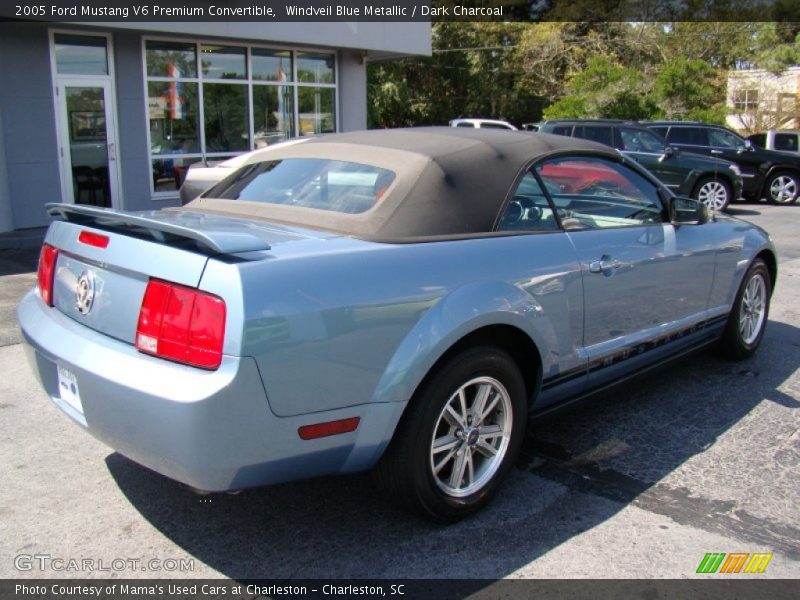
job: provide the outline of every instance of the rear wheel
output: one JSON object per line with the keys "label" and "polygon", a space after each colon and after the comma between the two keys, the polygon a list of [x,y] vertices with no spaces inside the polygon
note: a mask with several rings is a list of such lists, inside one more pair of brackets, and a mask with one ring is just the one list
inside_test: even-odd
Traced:
{"label": "rear wheel", "polygon": [[700,180],[695,188],[694,198],[706,206],[711,210],[716,211],[722,211],[727,208],[732,199],[732,189],[729,183],[723,179],[711,177],[707,177]]}
{"label": "rear wheel", "polygon": [[452,357],[426,380],[411,401],[390,445],[373,472],[375,481],[389,497],[431,520],[442,522],[453,522],[468,516],[488,503],[500,482],[514,463],[523,439],[527,415],[524,382],[514,361],[502,350],[486,346],[469,349]]}
{"label": "rear wheel", "polygon": [[796,201],[800,192],[800,179],[797,174],[786,172],[779,172],[772,175],[769,179],[766,186],[767,199],[772,203],[777,204],[792,204]]}
{"label": "rear wheel", "polygon": [[763,337],[768,318],[771,293],[771,281],[769,272],[764,261],[759,258],[752,263],[745,276],[738,292],[724,333],[718,345],[719,351],[729,358],[739,360],[751,356],[757,349]]}

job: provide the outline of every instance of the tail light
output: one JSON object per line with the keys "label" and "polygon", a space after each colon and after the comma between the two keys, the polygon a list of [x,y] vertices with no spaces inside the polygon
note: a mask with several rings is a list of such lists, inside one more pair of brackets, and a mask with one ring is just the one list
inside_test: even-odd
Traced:
{"label": "tail light", "polygon": [[43,301],[49,306],[53,306],[53,286],[56,258],[57,260],[58,250],[52,246],[45,243],[41,249],[38,268],[38,289]]}
{"label": "tail light", "polygon": [[221,363],[225,324],[226,309],[224,301],[217,296],[188,287],[159,280],[151,279],[148,283],[141,306],[137,328],[135,346],[142,352],[178,362],[206,369],[217,369]]}

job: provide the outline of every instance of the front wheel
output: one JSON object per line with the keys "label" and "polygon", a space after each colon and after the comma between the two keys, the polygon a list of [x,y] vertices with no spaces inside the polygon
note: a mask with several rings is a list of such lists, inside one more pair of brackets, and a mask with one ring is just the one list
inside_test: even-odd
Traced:
{"label": "front wheel", "polygon": [[709,177],[701,180],[696,186],[694,196],[698,201],[708,207],[709,209],[717,212],[725,210],[728,206],[732,199],[732,189],[729,183],[723,179],[718,179]]}
{"label": "front wheel", "polygon": [[374,479],[388,496],[427,518],[439,522],[454,522],[474,513],[487,503],[516,459],[524,436],[527,414],[524,382],[517,366],[508,354],[497,348],[481,346],[467,350],[454,356],[429,376],[412,399],[390,445],[374,470]]}
{"label": "front wheel", "polygon": [[772,175],[769,179],[766,186],[767,197],[770,202],[776,204],[792,204],[796,201],[800,192],[800,179],[795,173],[780,172]]}
{"label": "front wheel", "polygon": [[745,276],[738,292],[724,333],[718,345],[719,351],[729,358],[739,360],[750,357],[757,349],[763,337],[768,318],[771,293],[771,279],[765,262],[759,258],[752,263]]}

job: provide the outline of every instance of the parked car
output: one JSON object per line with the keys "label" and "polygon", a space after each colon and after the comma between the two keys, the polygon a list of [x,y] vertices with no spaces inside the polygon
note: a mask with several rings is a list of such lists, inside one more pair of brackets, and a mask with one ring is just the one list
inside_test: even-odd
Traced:
{"label": "parked car", "polygon": [[537,122],[533,123],[523,123],[520,128],[521,130],[534,132],[538,131],[542,123],[540,122]]}
{"label": "parked car", "polygon": [[514,125],[503,120],[476,118],[458,118],[450,121],[450,127],[467,128],[503,129],[512,130],[518,130]]}
{"label": "parked car", "polygon": [[41,253],[37,285],[21,302],[17,313],[30,363],[49,398],[75,423],[135,462],[203,491],[234,490],[316,476],[370,470],[387,495],[433,520],[455,521],[485,506],[517,458],[530,414],[541,415],[711,344],[732,358],[750,357],[763,339],[776,272],[775,251],[764,231],[744,221],[712,215],[704,205],[673,194],[642,167],[609,147],[576,138],[517,132],[432,128],[370,131],[324,136],[250,158],[249,162],[187,206],[139,213],[68,204],[49,204],[52,222]]}
{"label": "parked car", "polygon": [[670,145],[693,152],[714,156],[735,162],[741,170],[744,185],[743,194],[748,200],[757,201],[764,198],[775,204],[790,204],[796,201],[800,192],[800,156],[793,156],[787,153],[757,148],[750,142],[734,132],[724,127],[694,122],[652,121],[643,124],[662,135]]}
{"label": "parked car", "polygon": [[731,201],[740,198],[742,191],[742,179],[740,170],[734,163],[693,153],[679,151],[667,145],[659,135],[636,123],[616,120],[550,120],[541,125],[539,132],[578,137],[599,142],[616,148],[624,154],[642,164],[666,186],[678,194],[689,196],[698,200],[712,210],[721,211],[726,209]]}
{"label": "parked car", "polygon": [[794,130],[769,130],[765,132],[751,135],[747,138],[751,143],[760,148],[785,152],[800,153],[800,131]]}
{"label": "parked car", "polygon": [[261,156],[276,149],[306,141],[309,138],[298,138],[277,143],[221,161],[200,163],[194,163],[190,166],[182,183],[179,190],[181,205],[186,204],[217,183],[243,165],[247,163],[253,155]]}

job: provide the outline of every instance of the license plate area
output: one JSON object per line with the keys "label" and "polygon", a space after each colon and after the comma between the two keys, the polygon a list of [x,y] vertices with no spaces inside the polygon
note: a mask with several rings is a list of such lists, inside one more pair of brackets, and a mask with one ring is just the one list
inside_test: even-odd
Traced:
{"label": "license plate area", "polygon": [[83,409],[77,379],[74,373],[59,365],[57,366],[58,384],[58,396],[60,400],[82,415]]}

